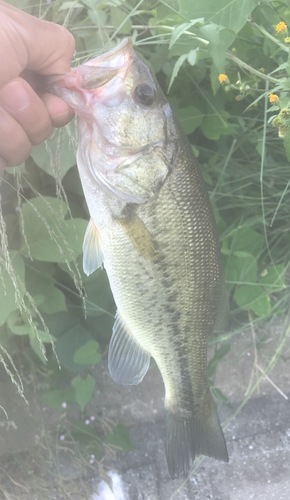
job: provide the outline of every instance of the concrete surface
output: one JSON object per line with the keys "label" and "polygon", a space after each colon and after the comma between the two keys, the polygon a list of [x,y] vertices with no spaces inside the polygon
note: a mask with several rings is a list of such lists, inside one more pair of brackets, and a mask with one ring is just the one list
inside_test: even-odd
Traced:
{"label": "concrete surface", "polygon": [[[285,339],[285,324],[269,328],[267,336],[257,336],[248,331],[231,339],[231,351],[219,364],[215,384],[224,394],[227,403],[219,404],[219,414],[224,426],[230,459],[229,464],[206,458],[198,460],[188,480],[169,480],[165,459],[163,437],[163,384],[157,368],[153,363],[143,382],[139,386],[125,387],[115,384],[109,376],[105,361],[98,366],[95,372],[98,388],[91,406],[92,411],[105,418],[120,422],[128,427],[134,450],[117,453],[116,459],[107,458],[103,464],[104,470],[116,472],[119,483],[118,493],[99,488],[99,479],[92,469],[88,472],[77,468],[73,461],[64,458],[60,467],[66,470],[67,478],[74,482],[75,487],[66,487],[66,493],[60,491],[55,483],[50,493],[31,493],[31,475],[26,484],[22,482],[19,494],[2,497],[9,500],[67,500],[245,500],[290,500],[290,338]],[[0,420],[0,440],[1,468],[5,462],[5,455],[31,449],[42,441],[41,428],[38,424],[38,415],[32,404],[28,409],[15,393],[19,405],[9,402],[10,428],[5,419]],[[262,373],[279,351],[278,361],[274,369],[259,380],[255,392],[234,417],[240,403],[251,390]],[[7,408],[5,400],[10,401],[12,396],[7,387],[1,386],[2,405]],[[54,433],[53,418],[50,423]],[[19,481],[19,475],[11,479]],[[2,490],[0,485],[0,500]]]}
{"label": "concrete surface", "polygon": [[[290,341],[284,337],[287,324],[271,326],[261,345],[257,346],[257,337],[251,330],[231,340],[232,345],[231,352],[219,365],[216,384],[227,398],[227,404],[219,407],[220,418],[224,425],[230,460],[229,464],[206,458],[201,459],[187,480],[169,480],[165,459],[163,437],[163,384],[157,369],[154,363],[142,383],[135,387],[126,387],[118,386],[111,381],[105,368],[102,373],[100,390],[96,397],[95,403],[108,418],[116,418],[129,427],[131,439],[135,447],[134,451],[119,453],[116,461],[107,462],[108,467],[120,474],[124,485],[124,498],[130,500],[286,500],[290,499]],[[241,401],[255,383],[261,377],[255,393],[234,417]],[[269,375],[261,375],[278,351],[280,354],[279,361]],[[279,349],[283,342],[282,355]]]}

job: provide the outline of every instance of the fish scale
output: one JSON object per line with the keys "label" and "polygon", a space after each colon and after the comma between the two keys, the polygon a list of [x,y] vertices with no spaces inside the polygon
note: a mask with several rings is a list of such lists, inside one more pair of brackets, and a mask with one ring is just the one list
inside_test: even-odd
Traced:
{"label": "fish scale", "polygon": [[182,132],[155,78],[133,50],[130,41],[126,39],[110,51],[80,66],[54,83],[51,90],[69,103],[77,111],[79,132],[78,167],[91,218],[84,240],[84,270],[88,275],[102,264],[106,270],[118,310],[109,348],[109,370],[115,381],[124,384],[137,384],[144,378],[152,356],[160,371],[165,387],[165,449],[169,472],[172,478],[187,474],[196,455],[202,454],[226,461],[228,457],[225,441],[214,402],[207,383],[207,340],[220,316],[224,286],[220,262],[219,245],[212,211],[204,183],[190,146]]}

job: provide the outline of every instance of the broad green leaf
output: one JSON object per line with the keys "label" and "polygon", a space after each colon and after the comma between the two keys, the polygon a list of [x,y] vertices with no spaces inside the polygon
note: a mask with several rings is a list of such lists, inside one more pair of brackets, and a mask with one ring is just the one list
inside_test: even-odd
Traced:
{"label": "broad green leaf", "polygon": [[45,353],[44,347],[41,343],[47,343],[51,344],[54,340],[54,338],[47,332],[40,329],[38,331],[38,336],[36,336],[35,332],[30,328],[29,333],[28,331],[29,335],[30,344],[32,348],[35,353],[40,359],[43,363],[47,362],[47,359]]}
{"label": "broad green leaf", "polygon": [[7,325],[10,331],[15,335],[28,335],[29,333],[30,325],[26,322],[24,322],[24,321],[19,310],[18,309],[12,311],[7,319]]}
{"label": "broad green leaf", "polygon": [[68,388],[70,389],[57,389],[41,393],[41,398],[44,404],[54,409],[59,411],[63,411],[63,409],[62,404],[65,403],[74,402],[74,392],[72,388]]}
{"label": "broad green leaf", "polygon": [[74,377],[71,383],[75,391],[75,398],[81,409],[83,411],[88,403],[90,402],[93,396],[95,389],[95,379],[89,374],[84,377],[78,375],[78,376]]}
{"label": "broad green leaf", "polygon": [[75,352],[73,357],[73,361],[78,364],[83,365],[88,365],[97,364],[101,359],[101,354],[100,350],[99,345],[96,341],[92,339],[87,342],[77,350]]}
{"label": "broad green leaf", "polygon": [[224,69],[226,57],[226,52],[229,46],[231,45],[235,38],[234,32],[217,25],[215,23],[211,23],[200,28],[201,33],[210,43],[208,49],[212,57],[215,66],[220,72]]}
{"label": "broad green leaf", "polygon": [[111,18],[113,25],[117,27],[116,29],[118,34],[124,34],[122,35],[130,34],[132,27],[132,23],[130,17],[127,12],[115,6],[114,6],[110,8]]}
{"label": "broad green leaf", "polygon": [[178,0],[180,12],[188,20],[204,16],[205,20],[231,29],[234,33],[238,33],[246,23],[255,7],[259,4],[259,0],[194,0]]}
{"label": "broad green leaf", "polygon": [[106,436],[105,442],[121,450],[131,450],[133,449],[129,434],[127,428],[121,425],[117,425],[113,430],[113,431]]}
{"label": "broad green leaf", "polygon": [[250,310],[254,312],[258,317],[266,317],[270,315],[272,310],[271,302],[269,296],[261,286],[238,286],[235,292],[234,298],[238,306],[245,310]]}
{"label": "broad green leaf", "polygon": [[18,309],[18,304],[16,304],[15,295],[15,287],[17,287],[18,292],[21,298],[25,294],[24,279],[24,275],[25,271],[24,264],[22,257],[18,253],[11,252],[10,257],[16,281],[14,282],[14,278],[5,266],[4,261],[0,261],[0,326],[4,324],[12,311]]}
{"label": "broad green leaf", "polygon": [[226,270],[225,271],[226,279],[230,284],[239,283],[244,283],[242,284],[251,283],[255,283],[257,278],[257,260],[253,255],[248,252],[240,251],[232,254],[227,260]]}
{"label": "broad green leaf", "polygon": [[79,364],[74,361],[74,356],[76,351],[86,343],[93,339],[89,333],[81,324],[76,324],[55,341],[55,348],[60,364],[70,371],[75,371],[77,372],[83,369],[83,365]]}
{"label": "broad green leaf", "polygon": [[65,203],[61,200],[50,197],[36,197],[23,204],[22,211],[24,226],[25,238],[23,237],[22,249],[23,253],[41,261],[52,262],[68,262],[76,258],[82,251],[82,243],[87,224],[84,219],[65,219],[67,208]]}
{"label": "broad green leaf", "polygon": [[[55,286],[55,281],[52,276],[49,275],[44,272],[41,272],[41,269],[29,268],[27,271],[27,288],[29,292],[37,303],[38,308],[41,313],[51,314],[67,310],[66,304],[65,295],[60,289]],[[46,264],[50,267],[52,265]]]}
{"label": "broad green leaf", "polygon": [[223,239],[223,248],[226,247],[232,252],[240,251],[244,251],[248,252],[250,250],[253,255],[259,255],[263,248],[265,244],[264,240],[264,236],[259,233],[248,226],[240,225],[230,234]]}
{"label": "broad green leaf", "polygon": [[47,139],[47,141],[33,148],[31,155],[36,164],[43,170],[55,178],[59,178],[62,179],[69,169],[76,164],[76,152],[75,147],[72,143],[72,139],[64,129],[55,131],[55,132],[51,138]]}
{"label": "broad green leaf", "polygon": [[201,127],[202,131],[207,138],[213,140],[217,140],[223,135],[230,135],[231,131],[231,127],[226,122],[227,116],[224,112],[222,116],[218,115],[207,115],[202,119]]}
{"label": "broad green leaf", "polygon": [[85,289],[87,297],[87,310],[90,315],[97,317],[105,313],[111,314],[112,309],[114,306],[114,300],[110,288],[107,276],[104,270],[100,269],[91,275],[84,284]]}
{"label": "broad green leaf", "polygon": [[274,292],[277,291],[282,290],[286,288],[285,278],[286,270],[284,264],[280,264],[276,265],[272,265],[265,268],[261,274],[259,281],[264,286],[268,288]]}
{"label": "broad green leaf", "polygon": [[202,112],[197,108],[194,106],[189,106],[185,108],[180,108],[176,110],[176,113],[179,121],[182,127],[182,130],[187,134],[189,134],[193,132],[199,126],[202,121],[204,116]]}

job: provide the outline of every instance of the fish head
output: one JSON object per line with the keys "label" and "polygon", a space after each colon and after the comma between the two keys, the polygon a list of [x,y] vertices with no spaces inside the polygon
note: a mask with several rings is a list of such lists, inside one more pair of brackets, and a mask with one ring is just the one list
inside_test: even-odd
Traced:
{"label": "fish head", "polygon": [[[147,165],[155,161],[147,152],[159,149],[165,150],[173,124],[170,107],[157,82],[147,66],[136,54],[129,39],[124,39],[121,43],[111,50],[75,68],[68,74],[56,79],[51,87],[53,92],[61,97],[73,107],[78,118],[79,136],[78,161],[79,171],[90,169],[90,175],[113,193],[130,201],[143,202],[150,189],[149,183],[157,184],[156,176],[164,178],[168,169],[162,164],[160,173],[158,166],[151,173],[151,181],[145,179],[148,174],[148,169],[144,171],[140,158],[146,156]],[[127,187],[121,185],[124,180],[120,172],[126,169],[127,179]],[[137,166],[138,172],[131,170]]]}

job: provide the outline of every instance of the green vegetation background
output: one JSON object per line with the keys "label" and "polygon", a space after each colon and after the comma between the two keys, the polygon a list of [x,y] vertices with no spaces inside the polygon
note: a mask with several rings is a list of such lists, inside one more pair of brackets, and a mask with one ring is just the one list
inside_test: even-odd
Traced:
{"label": "green vegetation background", "polygon": [[[255,324],[288,312],[289,299],[287,274],[290,246],[289,216],[290,202],[290,145],[288,127],[289,72],[289,45],[287,23],[290,27],[289,1],[227,0],[111,0],[45,1],[36,3],[31,0],[16,0],[11,3],[37,16],[65,25],[75,36],[77,44],[75,65],[116,44],[122,37],[131,36],[136,48],[153,69],[192,144],[209,190],[219,229],[226,280],[231,302],[232,329],[230,333],[222,333],[210,340],[215,346],[215,355],[210,365],[211,376],[221,358],[229,352],[231,336],[238,334],[243,326],[250,321]],[[88,279],[82,272],[82,242],[88,219],[88,214],[75,163],[76,140],[73,126],[56,132],[44,145],[35,147],[30,158],[22,166],[6,170],[1,180],[0,251],[0,360],[21,394],[23,390],[20,374],[22,370],[40,374],[45,380],[42,396],[44,403],[60,410],[65,402],[79,407],[80,415],[84,414],[94,392],[96,381],[92,370],[105,353],[113,322],[115,309],[105,273],[100,269]],[[122,429],[110,441],[126,444],[125,433]],[[82,437],[87,436],[87,430],[80,421],[77,431]],[[225,74],[224,83],[220,83],[218,77]],[[276,27],[281,21],[285,23],[280,30]],[[99,440],[94,449],[100,451]],[[270,103],[269,94],[276,96]]]}

